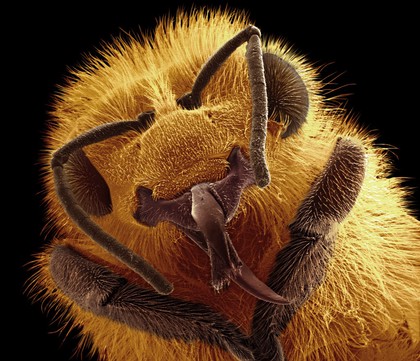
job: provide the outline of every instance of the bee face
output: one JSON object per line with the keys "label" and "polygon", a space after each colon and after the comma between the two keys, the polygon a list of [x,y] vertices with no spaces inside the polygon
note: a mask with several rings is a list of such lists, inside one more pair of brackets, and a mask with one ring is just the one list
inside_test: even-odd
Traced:
{"label": "bee face", "polygon": [[[156,115],[156,124],[145,133],[141,139],[141,147],[139,158],[145,160],[139,166],[138,184],[153,190],[155,197],[170,199],[196,184],[207,181],[220,179],[226,171],[228,154],[235,144],[235,136],[222,124],[212,121],[215,115],[209,116],[210,111],[203,110],[189,111],[181,109],[166,115]],[[163,139],[157,142],[156,139]]]}
{"label": "bee face", "polygon": [[[76,74],[79,79],[65,88],[53,111],[59,125],[50,131],[48,140],[50,156],[45,162],[50,169],[46,179],[51,216],[59,232],[39,258],[36,282],[50,303],[59,305],[92,340],[94,347],[104,359],[241,359],[292,359],[354,358],[355,328],[379,329],[386,318],[395,324],[409,322],[398,312],[401,308],[411,315],[415,304],[417,267],[409,260],[420,253],[411,240],[419,238],[419,226],[401,205],[402,193],[382,179],[381,152],[373,147],[373,140],[324,100],[315,70],[277,41],[260,42],[261,33],[241,16],[222,12],[198,13],[191,18],[181,14],[176,26],[161,23],[152,41],[124,43],[119,52],[110,51],[103,62],[94,59]],[[392,341],[404,334],[395,328],[385,326],[366,342],[367,356],[381,335]],[[392,258],[392,281],[379,270]],[[391,250],[385,246],[400,229],[399,245]],[[395,262],[397,253],[406,267],[403,273]],[[367,303],[360,289],[376,296]],[[364,249],[360,239],[369,239],[369,253]],[[417,345],[414,338],[407,353],[415,353]],[[388,197],[379,204],[381,190],[386,189]],[[389,284],[389,289],[379,289],[377,284]],[[332,313],[337,324],[330,328]],[[388,229],[378,233],[378,224]],[[392,300],[385,306],[378,300]]]}

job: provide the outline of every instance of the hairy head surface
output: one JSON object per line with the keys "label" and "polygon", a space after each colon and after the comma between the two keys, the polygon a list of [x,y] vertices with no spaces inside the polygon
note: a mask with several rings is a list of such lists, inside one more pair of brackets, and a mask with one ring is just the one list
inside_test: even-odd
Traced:
{"label": "hairy head surface", "polygon": [[[160,20],[153,36],[137,37],[124,36],[105,46],[95,58],[91,56],[78,68],[74,70],[56,99],[46,146],[45,169],[49,169],[51,153],[78,136],[101,124],[136,118],[141,112],[154,111],[154,122],[143,132],[130,132],[87,147],[72,160],[72,171],[81,166],[81,175],[72,178],[81,193],[77,196],[99,225],[126,246],[142,255],[174,284],[174,297],[204,304],[239,326],[245,333],[249,332],[256,300],[233,285],[221,295],[215,295],[208,285],[210,267],[201,250],[176,228],[164,222],[152,228],[139,224],[133,217],[136,207],[136,190],[140,187],[151,189],[155,198],[173,199],[200,182],[215,182],[226,176],[229,165],[226,160],[232,149],[238,146],[248,158],[252,108],[244,44],[234,53],[211,79],[203,91],[200,109],[185,110],[175,100],[190,90],[197,74],[207,59],[221,46],[250,23],[244,13],[225,11],[195,11],[190,13],[179,12],[175,19]],[[339,137],[351,137],[362,144],[367,154],[366,175],[353,209],[339,227],[335,254],[329,265],[325,281],[296,315],[281,337],[288,360],[354,359],[369,360],[370,351],[382,343],[404,344],[407,354],[412,353],[419,341],[418,319],[420,239],[420,223],[409,213],[405,198],[407,194],[398,180],[389,176],[391,170],[386,151],[375,146],[373,136],[358,126],[355,120],[324,98],[316,70],[302,57],[291,51],[284,41],[265,38],[263,33],[263,48],[288,64],[283,70],[299,83],[300,91],[288,93],[291,101],[299,96],[300,106],[286,105],[287,114],[279,111],[285,107],[279,102],[269,103],[266,156],[272,182],[265,188],[249,187],[244,191],[236,213],[227,229],[237,252],[259,279],[266,280],[277,253],[289,239],[288,226],[313,182],[323,169]],[[147,334],[83,310],[56,289],[48,267],[53,246],[63,244],[69,245],[88,258],[110,268],[119,275],[141,286],[147,287],[144,282],[80,232],[65,214],[54,192],[52,175],[49,170],[44,177],[50,227],[55,229],[53,241],[38,258],[34,287],[50,304],[51,309],[62,309],[62,318],[83,326],[82,335],[93,343],[93,348],[113,361],[118,359],[137,360],[152,350],[163,359],[183,360],[194,359],[233,359],[224,351],[199,342],[188,343],[156,339]],[[101,202],[94,206],[80,181],[92,174],[92,166],[99,172],[94,176],[101,181],[96,195]],[[283,140],[291,116],[298,120],[299,130]],[[271,83],[271,93],[282,93],[278,83]],[[401,343],[402,335],[408,335],[409,342]]]}

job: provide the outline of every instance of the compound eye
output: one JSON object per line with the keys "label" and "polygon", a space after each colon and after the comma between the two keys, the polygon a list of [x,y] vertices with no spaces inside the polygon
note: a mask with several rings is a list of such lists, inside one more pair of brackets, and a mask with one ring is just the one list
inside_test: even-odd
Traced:
{"label": "compound eye", "polygon": [[295,133],[302,125],[305,122],[309,106],[309,99],[307,89],[302,79],[294,68],[288,63],[276,55],[271,53],[263,53],[264,70],[267,88],[268,108],[269,118],[285,124],[286,128],[282,135],[283,139]]}
{"label": "compound eye", "polygon": [[80,149],[73,152],[65,166],[67,180],[77,202],[86,213],[95,216],[103,216],[112,212],[112,203],[109,188],[105,180],[83,151]]}

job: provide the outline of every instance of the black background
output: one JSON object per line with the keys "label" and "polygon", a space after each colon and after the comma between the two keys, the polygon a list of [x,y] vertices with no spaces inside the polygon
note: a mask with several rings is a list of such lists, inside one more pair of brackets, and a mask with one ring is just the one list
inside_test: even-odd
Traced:
{"label": "black background", "polygon": [[[3,11],[3,74],[3,130],[3,166],[2,177],[5,182],[6,218],[2,217],[4,230],[3,244],[12,247],[11,254],[4,252],[2,300],[7,336],[5,353],[10,352],[10,359],[55,360],[69,360],[74,351],[76,343],[73,334],[63,343],[64,337],[54,333],[58,328],[42,313],[40,303],[32,305],[23,293],[25,280],[29,277],[26,264],[45,241],[40,235],[43,225],[38,160],[42,146],[41,135],[52,95],[67,73],[67,67],[77,65],[82,59],[82,54],[96,51],[103,40],[108,41],[123,30],[135,32],[139,29],[151,30],[160,16],[175,12],[179,5],[189,9],[192,1],[174,2],[153,1],[145,7],[118,1],[110,5],[81,4],[60,2],[60,5],[17,5],[15,9]],[[368,8],[348,2],[338,3],[334,7],[317,4],[309,7],[299,2],[293,5],[287,3],[230,1],[228,5],[233,8],[246,9],[263,33],[284,37],[299,51],[318,64],[329,64],[324,74],[342,74],[337,81],[341,85],[353,84],[342,90],[350,93],[348,105],[359,116],[362,123],[381,134],[377,142],[394,146],[395,175],[411,178],[406,185],[418,188],[418,171],[419,155],[417,126],[419,122],[418,95],[419,80],[418,71],[418,32],[414,8],[397,5]],[[196,2],[197,5],[224,6],[226,2]],[[410,200],[419,208],[419,193],[417,189]]]}

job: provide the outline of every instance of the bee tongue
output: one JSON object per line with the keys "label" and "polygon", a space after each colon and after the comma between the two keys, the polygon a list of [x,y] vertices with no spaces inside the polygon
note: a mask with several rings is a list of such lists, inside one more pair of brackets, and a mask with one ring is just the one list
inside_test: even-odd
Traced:
{"label": "bee tongue", "polygon": [[280,305],[290,304],[291,302],[282,296],[275,292],[264,283],[256,277],[254,273],[250,270],[246,264],[243,264],[240,273],[233,277],[232,276],[232,281],[236,283],[240,287],[247,292],[257,298],[264,301]]}
{"label": "bee tongue", "polygon": [[[225,228],[225,215],[215,188],[208,183],[202,183],[191,188],[192,198],[192,205],[191,214],[198,227],[199,232],[186,232],[193,241],[200,245],[207,252],[210,257],[212,269],[212,283],[214,288],[218,291],[228,286],[231,280],[247,292],[257,298],[271,303],[280,304],[288,304],[289,301],[276,293],[270,288],[256,277],[246,264],[240,259],[235,249]],[[202,239],[196,239],[200,232],[204,237],[205,245]]]}
{"label": "bee tongue", "polygon": [[176,198],[169,200],[159,199],[155,201],[152,197],[152,191],[143,187],[137,188],[137,197],[139,201],[139,206],[134,214],[134,218],[140,223],[153,227],[162,221],[170,221],[180,229],[205,252],[209,255],[212,269],[212,284],[216,291],[220,291],[227,287],[232,280],[247,292],[262,300],[277,304],[288,304],[287,300],[276,293],[256,277],[252,271],[247,267],[239,257],[226,230],[226,224],[232,220],[238,208],[242,192],[247,187],[255,183],[254,175],[248,161],[241,153],[240,149],[236,146],[228,157],[229,171],[225,178],[215,182],[208,182],[195,185],[188,191]]}

